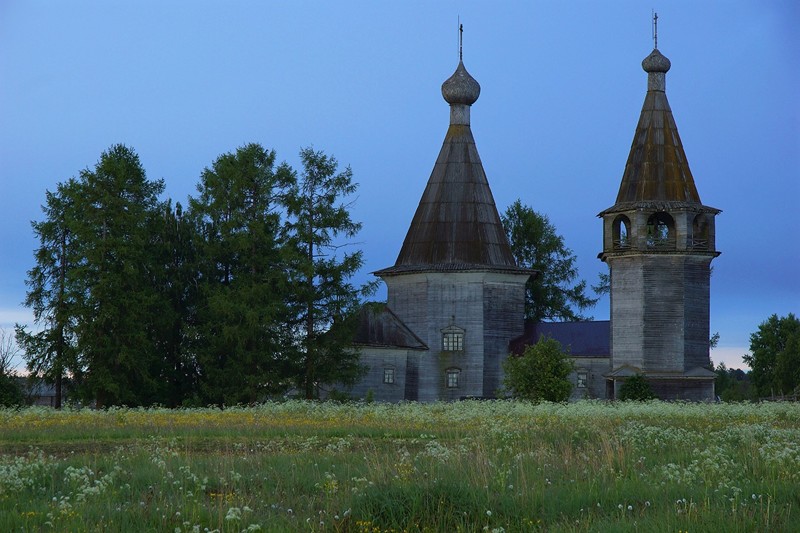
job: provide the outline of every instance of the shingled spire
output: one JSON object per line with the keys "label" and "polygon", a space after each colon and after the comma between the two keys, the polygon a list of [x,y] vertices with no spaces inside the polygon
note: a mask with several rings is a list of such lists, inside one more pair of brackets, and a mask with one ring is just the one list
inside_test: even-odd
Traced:
{"label": "shingled spire", "polygon": [[681,204],[701,205],[700,199],[665,92],[665,76],[671,66],[670,61],[655,48],[642,62],[642,67],[648,74],[648,88],[615,204],[609,211],[621,211],[640,204],[676,207]]}
{"label": "shingled spire", "polygon": [[440,152],[411,224],[395,265],[375,273],[379,275],[418,271],[491,270],[518,270],[499,216],[470,128],[470,107],[480,96],[480,84],[467,72],[461,60],[453,75],[442,84],[442,95],[450,106],[450,124]]}

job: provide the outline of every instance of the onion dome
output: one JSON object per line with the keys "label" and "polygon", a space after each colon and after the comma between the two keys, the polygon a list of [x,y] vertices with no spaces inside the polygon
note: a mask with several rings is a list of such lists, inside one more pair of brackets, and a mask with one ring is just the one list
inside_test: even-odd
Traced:
{"label": "onion dome", "polygon": [[668,72],[671,66],[670,60],[660,53],[658,49],[654,49],[642,62],[642,68],[649,73],[659,72],[664,73]]}
{"label": "onion dome", "polygon": [[468,73],[461,60],[454,74],[443,83],[441,88],[444,99],[451,105],[455,104],[472,105],[478,98],[480,94],[480,86],[476,80]]}

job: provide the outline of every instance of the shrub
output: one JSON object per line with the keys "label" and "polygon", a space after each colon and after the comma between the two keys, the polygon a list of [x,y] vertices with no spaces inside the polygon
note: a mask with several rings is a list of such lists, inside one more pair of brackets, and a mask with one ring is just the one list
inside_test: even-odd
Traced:
{"label": "shrub", "polygon": [[639,401],[654,399],[655,395],[652,390],[650,384],[644,376],[640,374],[637,374],[626,379],[620,388],[619,399],[624,401],[628,400]]}
{"label": "shrub", "polygon": [[575,369],[571,359],[562,350],[560,343],[553,339],[542,336],[536,344],[527,347],[521,356],[510,355],[504,362],[503,366],[505,373],[504,384],[506,391],[515,397],[535,401],[541,401],[562,402],[568,400],[572,389],[572,384],[567,377]]}

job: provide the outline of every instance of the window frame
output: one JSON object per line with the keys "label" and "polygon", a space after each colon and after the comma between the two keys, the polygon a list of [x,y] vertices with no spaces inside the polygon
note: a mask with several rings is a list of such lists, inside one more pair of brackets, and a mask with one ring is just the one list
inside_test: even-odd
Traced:
{"label": "window frame", "polygon": [[446,388],[451,389],[456,389],[460,387],[460,379],[461,369],[455,368],[450,368],[445,370],[445,382]]}

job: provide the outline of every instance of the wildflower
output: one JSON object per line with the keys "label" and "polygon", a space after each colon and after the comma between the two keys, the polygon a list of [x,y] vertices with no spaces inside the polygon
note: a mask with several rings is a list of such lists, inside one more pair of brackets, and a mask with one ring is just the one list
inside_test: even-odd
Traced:
{"label": "wildflower", "polygon": [[487,510],[486,513],[487,517],[491,517],[492,516],[492,512],[489,510]]}
{"label": "wildflower", "polygon": [[633,509],[632,505],[628,505],[627,507],[628,511],[632,511]]}

